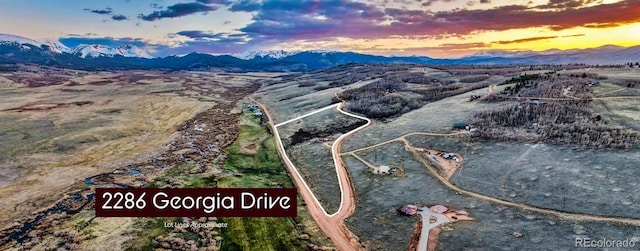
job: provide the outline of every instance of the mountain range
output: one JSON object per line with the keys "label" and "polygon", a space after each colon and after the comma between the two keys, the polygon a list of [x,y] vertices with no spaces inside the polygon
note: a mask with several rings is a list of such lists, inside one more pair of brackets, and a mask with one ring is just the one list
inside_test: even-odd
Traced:
{"label": "mountain range", "polygon": [[0,64],[33,64],[89,70],[116,70],[139,69],[174,70],[188,70],[217,68],[228,71],[300,71],[320,69],[348,63],[374,63],[387,64],[396,63],[438,65],[447,64],[455,65],[466,64],[504,65],[509,64],[527,65],[536,64],[566,64],[573,63],[596,64],[621,64],[640,61],[640,46],[630,47],[623,47],[611,45],[588,49],[533,51],[485,51],[461,58],[439,59],[422,56],[385,56],[371,55],[352,52],[324,51],[317,50],[309,51],[249,51],[241,54],[223,55],[214,55],[196,52],[181,56],[153,57],[140,48],[132,45],[113,47],[98,44],[94,45],[82,44],[72,49],[55,40],[35,40],[14,35],[0,34]]}

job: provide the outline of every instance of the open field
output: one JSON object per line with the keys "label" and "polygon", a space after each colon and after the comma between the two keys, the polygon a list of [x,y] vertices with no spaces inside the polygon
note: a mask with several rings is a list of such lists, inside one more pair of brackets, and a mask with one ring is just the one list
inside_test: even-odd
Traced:
{"label": "open field", "polygon": [[[595,103],[594,107],[598,113],[603,115],[615,123],[636,130],[640,130],[640,113],[639,111],[640,103],[639,99],[602,99]],[[636,88],[630,88],[615,84],[625,80],[630,81],[640,81],[640,69],[626,68],[624,69],[611,69],[603,70],[597,69],[594,71],[600,75],[608,77],[608,79],[603,81],[599,87],[594,89],[594,96],[600,98],[604,97],[629,96],[640,96],[640,89]]]}
{"label": "open field", "polygon": [[611,79],[640,79],[639,72],[640,74],[640,68],[606,68],[590,68],[579,70],[572,70],[575,72],[585,72],[592,72],[602,76],[605,76]]}
{"label": "open field", "polygon": [[601,85],[594,89],[593,93],[594,93],[595,97],[601,98],[608,97],[621,97],[636,96],[640,96],[640,89],[635,89],[624,87],[619,85],[611,84],[616,81],[608,79],[602,81]]}
{"label": "open field", "polygon": [[291,157],[293,162],[298,169],[305,180],[327,213],[331,214],[336,212],[340,206],[340,198],[341,194],[335,169],[332,158],[331,151],[325,147],[320,143],[313,143],[305,142],[287,149],[287,154]]}
{"label": "open field", "polygon": [[624,126],[636,130],[640,130],[640,99],[613,99],[609,100],[597,100],[594,106],[597,112],[614,123],[618,125]]}
{"label": "open field", "polygon": [[[364,155],[369,161],[401,161],[406,173],[406,177],[383,177],[371,174],[367,167],[351,156],[343,157],[352,176],[358,199],[358,207],[353,216],[347,219],[347,224],[371,250],[398,250],[398,247],[407,247],[414,224],[420,220],[416,217],[402,216],[396,212],[397,207],[407,204],[428,205],[441,204],[451,208],[464,209],[475,221],[444,224],[436,250],[461,250],[478,247],[494,250],[520,250],[535,246],[543,250],[571,249],[575,246],[575,237],[608,238],[636,238],[640,233],[636,226],[630,226],[578,221],[530,212],[516,208],[499,205],[461,195],[443,186],[427,172],[422,164],[414,160],[412,155],[406,151],[402,143],[392,143],[387,145],[367,151]],[[446,148],[447,146],[435,140],[429,140],[433,148]],[[466,172],[467,164],[466,160],[462,172]],[[490,177],[488,174],[480,177]]]}
{"label": "open field", "polygon": [[637,190],[638,183],[632,177],[637,176],[639,171],[634,167],[640,164],[640,151],[636,150],[623,151],[577,150],[561,146],[542,144],[504,143],[468,143],[455,138],[422,136],[417,135],[408,137],[412,144],[416,146],[424,145],[445,149],[449,151],[461,153],[465,160],[461,169],[451,178],[451,182],[464,189],[477,192],[495,197],[539,207],[597,215],[628,217],[633,218],[640,214],[640,207],[637,203],[640,199]]}
{"label": "open field", "polygon": [[[4,198],[0,204],[0,208],[7,213],[0,218],[2,222],[32,210],[25,202],[47,197],[41,205],[57,200],[60,191],[86,177],[111,170],[129,161],[151,155],[174,137],[173,133],[181,123],[216,104],[209,102],[201,102],[192,98],[170,93],[164,94],[154,94],[154,92],[169,92],[180,91],[183,87],[169,79],[166,83],[155,80],[157,84],[120,81],[117,74],[101,74],[70,78],[70,84],[30,88],[18,83],[3,88],[0,92],[0,141],[4,142],[0,148],[0,197]],[[164,77],[157,73],[139,73],[141,78]],[[20,75],[24,78],[27,83],[29,78]]]}

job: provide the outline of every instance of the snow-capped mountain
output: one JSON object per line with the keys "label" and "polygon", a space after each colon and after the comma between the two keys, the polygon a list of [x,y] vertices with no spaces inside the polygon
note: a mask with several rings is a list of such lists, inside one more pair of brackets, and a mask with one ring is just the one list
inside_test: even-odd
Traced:
{"label": "snow-capped mountain", "polygon": [[19,36],[8,34],[0,34],[0,44],[9,44],[13,43],[20,44],[30,44],[39,47],[43,44],[42,43],[31,39]]}
{"label": "snow-capped mountain", "polygon": [[119,53],[121,55],[125,57],[135,57],[148,58],[152,58],[152,56],[142,49],[133,45],[128,44],[116,48],[116,49]]}
{"label": "snow-capped mountain", "polygon": [[94,58],[99,57],[113,57],[119,55],[125,57],[132,57],[151,58],[151,56],[141,49],[135,46],[131,45],[127,45],[116,47],[112,47],[104,45],[96,44],[92,45],[86,44],[79,45],[70,52],[72,54],[77,55],[82,58],[90,57]]}
{"label": "snow-capped mountain", "polygon": [[27,50],[31,48],[30,46],[36,47],[41,49],[45,52],[52,52],[58,54],[67,53],[76,55],[82,58],[86,58],[88,56],[93,58],[98,57],[111,57],[118,55],[128,57],[153,58],[149,54],[142,49],[132,45],[125,45],[117,47],[112,47],[104,45],[94,45],[82,44],[73,49],[71,49],[55,39],[47,39],[35,40],[19,36],[7,34],[0,34],[0,45],[16,46],[21,50]]}
{"label": "snow-capped mountain", "polygon": [[49,46],[49,50],[53,51],[57,53],[68,53],[72,50],[71,49],[57,40],[51,39],[42,39],[39,41],[43,43],[41,44],[44,45]]}
{"label": "snow-capped mountain", "polygon": [[41,48],[45,50],[57,53],[67,53],[71,50],[68,47],[56,40],[52,39],[47,39],[35,40],[19,36],[7,34],[0,34],[0,44],[9,45],[13,44],[19,46],[24,49],[27,49],[26,45],[30,45]]}
{"label": "snow-capped mountain", "polygon": [[292,51],[276,50],[273,50],[269,51],[247,51],[242,53],[236,54],[234,54],[230,55],[240,59],[247,60],[252,60],[258,57],[266,58],[279,59],[294,55],[300,53],[300,51]]}

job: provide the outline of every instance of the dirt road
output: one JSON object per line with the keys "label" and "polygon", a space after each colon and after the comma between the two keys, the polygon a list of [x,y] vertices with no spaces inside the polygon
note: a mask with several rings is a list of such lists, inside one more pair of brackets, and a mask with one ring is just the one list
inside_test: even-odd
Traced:
{"label": "dirt road", "polygon": [[[442,214],[431,211],[428,207],[421,207],[418,211],[421,217],[422,223],[421,235],[419,241],[419,245],[417,251],[427,251],[430,230],[444,223],[449,222],[449,219]],[[432,223],[430,221],[431,217],[435,217],[436,221]]]}
{"label": "dirt road", "polygon": [[408,144],[408,139],[407,141],[406,137],[414,135],[435,136],[455,136],[465,134],[468,132],[464,131],[458,131],[460,132],[448,133],[439,133],[419,132],[415,132],[407,133],[396,138],[382,142],[376,144],[361,148],[342,153],[341,154],[341,155],[345,155],[354,153],[379,147],[380,146],[399,141],[400,142],[404,142],[402,143]]}
{"label": "dirt road", "polygon": [[251,100],[258,104],[267,116],[269,124],[273,130],[277,148],[279,153],[283,159],[291,176],[298,187],[301,196],[306,203],[310,213],[320,228],[334,243],[339,250],[365,250],[359,243],[357,238],[352,232],[348,230],[344,224],[344,220],[355,211],[355,197],[349,174],[339,155],[340,148],[344,139],[356,132],[370,125],[371,120],[355,115],[347,113],[341,110],[343,103],[336,107],[338,111],[346,115],[367,120],[367,124],[353,130],[339,137],[332,146],[332,153],[341,191],[341,203],[338,212],[329,215],[320,204],[306,183],[285,152],[278,130],[271,117],[266,106],[251,98]]}

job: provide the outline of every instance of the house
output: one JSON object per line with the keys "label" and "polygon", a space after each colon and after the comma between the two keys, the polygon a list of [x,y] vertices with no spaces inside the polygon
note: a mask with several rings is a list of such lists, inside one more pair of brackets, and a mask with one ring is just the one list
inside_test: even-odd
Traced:
{"label": "house", "polygon": [[390,167],[388,166],[379,166],[378,170],[378,174],[390,174]]}
{"label": "house", "polygon": [[460,123],[454,123],[453,126],[454,129],[462,129],[466,130],[468,126],[468,124],[463,122],[458,122]]}
{"label": "house", "polygon": [[405,206],[398,208],[398,212],[408,216],[415,215],[417,212],[417,206],[415,205],[405,205]]}
{"label": "house", "polygon": [[253,113],[254,117],[260,117],[264,114],[260,111],[257,111]]}
{"label": "house", "polygon": [[545,102],[538,99],[534,99],[529,102],[532,104],[538,105],[542,104],[545,104]]}
{"label": "house", "polygon": [[430,210],[437,213],[444,213],[449,210],[448,209],[448,208],[442,205],[435,205],[431,207]]}
{"label": "house", "polygon": [[249,105],[248,108],[248,110],[252,112],[256,111],[260,111],[259,110],[257,105]]}

